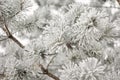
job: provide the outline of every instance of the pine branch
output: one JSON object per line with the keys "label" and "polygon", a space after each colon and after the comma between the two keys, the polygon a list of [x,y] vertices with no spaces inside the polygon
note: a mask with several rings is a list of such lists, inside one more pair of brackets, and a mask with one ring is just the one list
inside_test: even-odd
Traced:
{"label": "pine branch", "polygon": [[4,26],[2,28],[3,30],[6,34],[8,38],[12,40],[22,48],[24,48],[23,44],[13,36],[9,30],[5,20],[5,17],[3,21],[4,22]]}
{"label": "pine branch", "polygon": [[16,43],[22,48],[24,48],[23,44],[19,41],[12,35],[10,35],[9,38],[11,39]]}
{"label": "pine branch", "polygon": [[120,0],[117,0],[117,1],[119,4],[120,6]]}
{"label": "pine branch", "polygon": [[47,70],[48,68],[56,56],[58,54],[55,54],[49,62],[47,66]]}
{"label": "pine branch", "polygon": [[44,74],[45,74],[50,77],[54,79],[55,80],[61,80],[59,78],[50,72],[49,73],[48,69],[45,69],[42,64],[39,64],[39,68],[40,66],[43,73]]}

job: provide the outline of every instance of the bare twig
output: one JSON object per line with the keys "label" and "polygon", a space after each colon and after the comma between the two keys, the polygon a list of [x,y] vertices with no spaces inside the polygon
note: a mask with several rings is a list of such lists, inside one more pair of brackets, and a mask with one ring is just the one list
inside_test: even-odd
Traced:
{"label": "bare twig", "polygon": [[19,41],[12,35],[8,37],[11,39],[16,43],[22,48],[24,48],[23,44]]}
{"label": "bare twig", "polygon": [[46,70],[42,64],[39,64],[39,68],[40,66],[43,73],[44,74],[45,74],[50,77],[54,79],[55,80],[61,80],[59,78],[50,72],[49,72],[47,68]]}
{"label": "bare twig", "polygon": [[47,66],[47,70],[49,66],[52,62],[56,56],[55,54],[49,62]]}
{"label": "bare twig", "polygon": [[21,0],[21,9],[20,7],[21,11],[23,8],[24,0]]}
{"label": "bare twig", "polygon": [[22,48],[24,48],[24,46],[22,45],[23,44],[19,42],[11,33],[8,28],[4,17],[3,23],[4,21],[4,26],[2,28],[3,30],[6,34],[8,38],[12,40]]}
{"label": "bare twig", "polygon": [[117,0],[117,1],[119,4],[120,6],[120,0]]}

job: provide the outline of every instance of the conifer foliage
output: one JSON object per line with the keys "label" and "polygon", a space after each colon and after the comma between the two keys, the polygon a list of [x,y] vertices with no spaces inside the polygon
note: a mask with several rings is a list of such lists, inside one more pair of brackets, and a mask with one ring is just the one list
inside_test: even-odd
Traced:
{"label": "conifer foliage", "polygon": [[[83,0],[0,0],[0,80],[120,80],[120,66],[119,62],[120,58],[120,21],[119,8],[120,10],[119,4],[119,0],[86,0],[87,4],[82,3]],[[109,5],[105,6],[109,3]]]}

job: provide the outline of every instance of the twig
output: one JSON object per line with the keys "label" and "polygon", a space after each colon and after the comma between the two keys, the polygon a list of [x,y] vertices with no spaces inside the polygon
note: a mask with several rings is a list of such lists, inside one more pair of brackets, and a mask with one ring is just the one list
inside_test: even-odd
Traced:
{"label": "twig", "polygon": [[4,21],[4,26],[2,28],[5,33],[6,33],[7,37],[11,39],[12,40],[22,48],[24,48],[24,47],[21,42],[18,41],[10,32],[8,28],[4,17],[3,23]]}
{"label": "twig", "polygon": [[119,4],[120,6],[120,0],[117,0],[117,1]]}
{"label": "twig", "polygon": [[40,66],[43,73],[44,74],[45,74],[54,79],[55,80],[60,80],[58,77],[48,71],[48,69],[45,69],[42,64],[39,64],[39,68]]}
{"label": "twig", "polygon": [[22,48],[24,48],[23,44],[19,41],[12,35],[10,35],[9,38],[11,39]]}
{"label": "twig", "polygon": [[21,5],[20,9],[22,10],[23,8],[24,0],[21,0]]}
{"label": "twig", "polygon": [[49,66],[52,62],[56,56],[55,54],[50,61],[47,66],[47,70]]}

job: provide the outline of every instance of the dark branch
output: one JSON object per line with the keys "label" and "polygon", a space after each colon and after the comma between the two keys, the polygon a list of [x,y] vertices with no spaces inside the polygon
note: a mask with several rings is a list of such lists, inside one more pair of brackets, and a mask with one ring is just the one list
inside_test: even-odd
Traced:
{"label": "dark branch", "polygon": [[117,1],[119,4],[120,6],[120,0],[117,0]]}
{"label": "dark branch", "polygon": [[50,77],[54,79],[55,80],[60,80],[58,77],[48,71],[48,69],[45,69],[42,64],[39,64],[39,68],[40,66],[43,73],[44,74],[45,74]]}
{"label": "dark branch", "polygon": [[24,48],[24,46],[12,35],[10,35],[9,38],[11,39],[16,43],[22,48]]}
{"label": "dark branch", "polygon": [[11,39],[12,40],[22,48],[24,48],[24,47],[21,42],[16,39],[11,33],[9,30],[4,17],[2,18],[4,18],[3,23],[4,21],[4,26],[2,28],[5,33],[6,33],[7,37]]}
{"label": "dark branch", "polygon": [[39,5],[37,6],[41,6],[41,4],[39,0],[35,0],[35,2]]}

